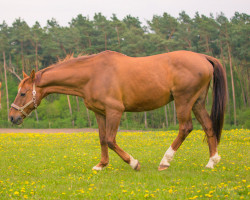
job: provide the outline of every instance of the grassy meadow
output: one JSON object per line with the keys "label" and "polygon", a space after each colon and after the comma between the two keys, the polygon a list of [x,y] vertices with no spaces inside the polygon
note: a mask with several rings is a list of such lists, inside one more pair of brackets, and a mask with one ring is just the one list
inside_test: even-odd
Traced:
{"label": "grassy meadow", "polygon": [[223,131],[221,143],[218,149],[222,158],[220,163],[213,169],[204,168],[209,158],[208,147],[204,140],[204,131],[196,130],[192,132],[175,155],[168,170],[158,172],[157,168],[165,152],[177,135],[177,131],[131,132],[119,132],[117,136],[117,143],[141,163],[141,168],[139,172],[135,171],[127,164],[122,161],[114,152],[110,151],[110,165],[102,171],[92,171],[92,167],[98,163],[100,158],[100,150],[98,132],[37,134],[33,133],[16,133],[0,134],[0,199],[107,199],[250,199],[250,178],[249,174],[250,166],[250,130],[237,129],[235,130]]}

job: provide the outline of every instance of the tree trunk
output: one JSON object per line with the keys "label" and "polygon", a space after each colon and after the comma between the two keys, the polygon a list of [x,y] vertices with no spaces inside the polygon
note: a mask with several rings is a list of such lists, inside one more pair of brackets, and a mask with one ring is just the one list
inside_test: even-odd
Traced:
{"label": "tree trunk", "polygon": [[[244,77],[242,73],[242,67],[237,68],[240,69],[236,72],[238,72],[238,75],[241,89],[242,93],[243,102],[244,104],[244,108],[248,107],[247,106],[247,99],[245,94],[244,85],[244,83],[243,85],[244,81]],[[243,83],[241,82],[243,81]]]}
{"label": "tree trunk", "polygon": [[233,99],[234,115],[234,125],[236,125],[236,108],[235,95],[234,80],[233,73],[232,60],[231,53],[231,49],[229,43],[227,42],[228,53],[229,61],[230,71],[231,77],[232,91]]}
{"label": "tree trunk", "polygon": [[[7,113],[9,113],[9,102],[8,89],[7,80],[6,65],[5,52],[3,52],[4,66],[4,71],[5,79],[6,93],[7,108]],[[8,119],[9,121],[9,117],[7,117]]]}
{"label": "tree trunk", "polygon": [[173,118],[174,126],[176,126],[176,113],[175,102],[173,100]]}
{"label": "tree trunk", "polygon": [[144,112],[144,119],[145,127],[147,130],[148,127],[147,118],[147,114],[148,113]]}
{"label": "tree trunk", "polygon": [[36,73],[38,70],[38,45],[36,40],[35,47],[36,61],[35,60],[36,66]]}
{"label": "tree trunk", "polygon": [[118,27],[115,27],[115,29],[117,33],[117,37],[119,48],[120,53],[121,51],[120,42],[119,31]]}
{"label": "tree trunk", "polygon": [[[220,45],[221,55],[220,55],[222,59],[222,63],[225,70],[226,77],[227,79],[227,74],[226,63],[223,51],[222,42],[220,42]],[[226,112],[230,113],[230,105],[229,101],[230,103],[229,93],[229,89],[227,86],[227,105],[228,109],[227,107],[228,111]],[[231,118],[231,115],[228,116]]]}
{"label": "tree trunk", "polygon": [[205,36],[206,48],[206,52],[209,53],[210,53],[209,43],[209,39],[207,35]]}
{"label": "tree trunk", "polygon": [[128,113],[124,112],[124,118],[126,122],[126,127],[128,130],[128,125],[127,114]]}
{"label": "tree trunk", "polygon": [[107,33],[105,31],[105,50],[107,50]]}
{"label": "tree trunk", "polygon": [[69,95],[67,95],[68,104],[71,117],[72,123],[73,128],[74,126],[74,122],[72,114],[71,102],[70,101]]}
{"label": "tree trunk", "polygon": [[[88,108],[85,106],[86,108],[86,110],[88,122],[89,127],[91,127],[91,122]],[[82,99],[83,101],[84,103],[84,99]]]}
{"label": "tree trunk", "polygon": [[91,127],[91,122],[88,108],[86,107],[87,116],[89,127]]}
{"label": "tree trunk", "polygon": [[37,122],[39,122],[38,114],[37,109],[35,109],[35,113]]}
{"label": "tree trunk", "polygon": [[78,96],[76,96],[77,109],[78,112],[80,112],[79,103]]}
{"label": "tree trunk", "polygon": [[91,42],[90,37],[88,36],[89,47],[93,46],[91,44]]}
{"label": "tree trunk", "polygon": [[23,48],[23,41],[21,41],[21,52],[22,66],[22,71],[25,71],[24,66],[24,61]]}
{"label": "tree trunk", "polygon": [[167,129],[169,125],[168,122],[168,117],[167,110],[167,106],[165,104],[164,108],[165,116],[166,123],[166,127]]}

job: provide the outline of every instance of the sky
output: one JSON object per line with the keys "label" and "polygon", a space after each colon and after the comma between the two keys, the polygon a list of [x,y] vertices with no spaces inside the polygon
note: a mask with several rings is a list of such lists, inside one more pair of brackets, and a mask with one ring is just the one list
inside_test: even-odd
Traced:
{"label": "sky", "polygon": [[208,16],[212,13],[216,17],[220,12],[224,13],[226,17],[231,18],[236,11],[242,13],[250,14],[250,0],[0,0],[0,24],[4,21],[10,26],[15,20],[15,19],[20,18],[24,20],[31,26],[37,21],[43,26],[45,26],[48,19],[55,18],[61,26],[67,26],[69,22],[79,14],[87,16],[91,19],[93,19],[94,14],[100,12],[109,19],[113,13],[116,14],[119,19],[123,19],[127,15],[131,15],[138,18],[144,23],[148,20],[152,19],[153,15],[161,15],[166,12],[174,17],[178,17],[178,15],[181,11],[185,11],[190,17],[193,17],[197,11],[201,14]]}

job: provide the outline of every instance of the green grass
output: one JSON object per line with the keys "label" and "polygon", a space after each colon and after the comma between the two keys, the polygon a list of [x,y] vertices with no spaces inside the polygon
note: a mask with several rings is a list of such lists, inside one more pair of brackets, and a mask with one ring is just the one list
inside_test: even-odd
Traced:
{"label": "green grass", "polygon": [[168,170],[158,172],[157,168],[165,152],[176,136],[178,131],[156,132],[118,132],[117,143],[141,163],[141,168],[139,172],[132,170],[130,166],[122,161],[114,152],[110,151],[110,165],[100,173],[90,169],[99,162],[100,152],[98,133],[81,133],[67,134],[63,133],[49,134],[18,133],[0,134],[0,199],[99,199],[212,199],[249,199],[250,193],[249,176],[250,130],[232,130],[223,132],[221,143],[218,149],[222,158],[220,163],[213,170],[204,168],[209,159],[208,146],[203,141],[204,135],[203,131],[193,131],[186,140],[176,154]]}

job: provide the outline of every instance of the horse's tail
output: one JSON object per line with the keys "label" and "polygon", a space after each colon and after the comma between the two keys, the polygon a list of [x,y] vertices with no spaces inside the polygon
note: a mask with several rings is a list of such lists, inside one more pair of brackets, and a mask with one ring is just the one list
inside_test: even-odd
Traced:
{"label": "horse's tail", "polygon": [[214,68],[213,79],[213,101],[210,118],[211,118],[213,127],[214,133],[215,134],[217,139],[217,143],[219,144],[224,121],[224,115],[226,107],[227,95],[227,83],[226,74],[224,69],[222,65],[217,59],[210,56],[205,55],[206,59],[212,64]]}

